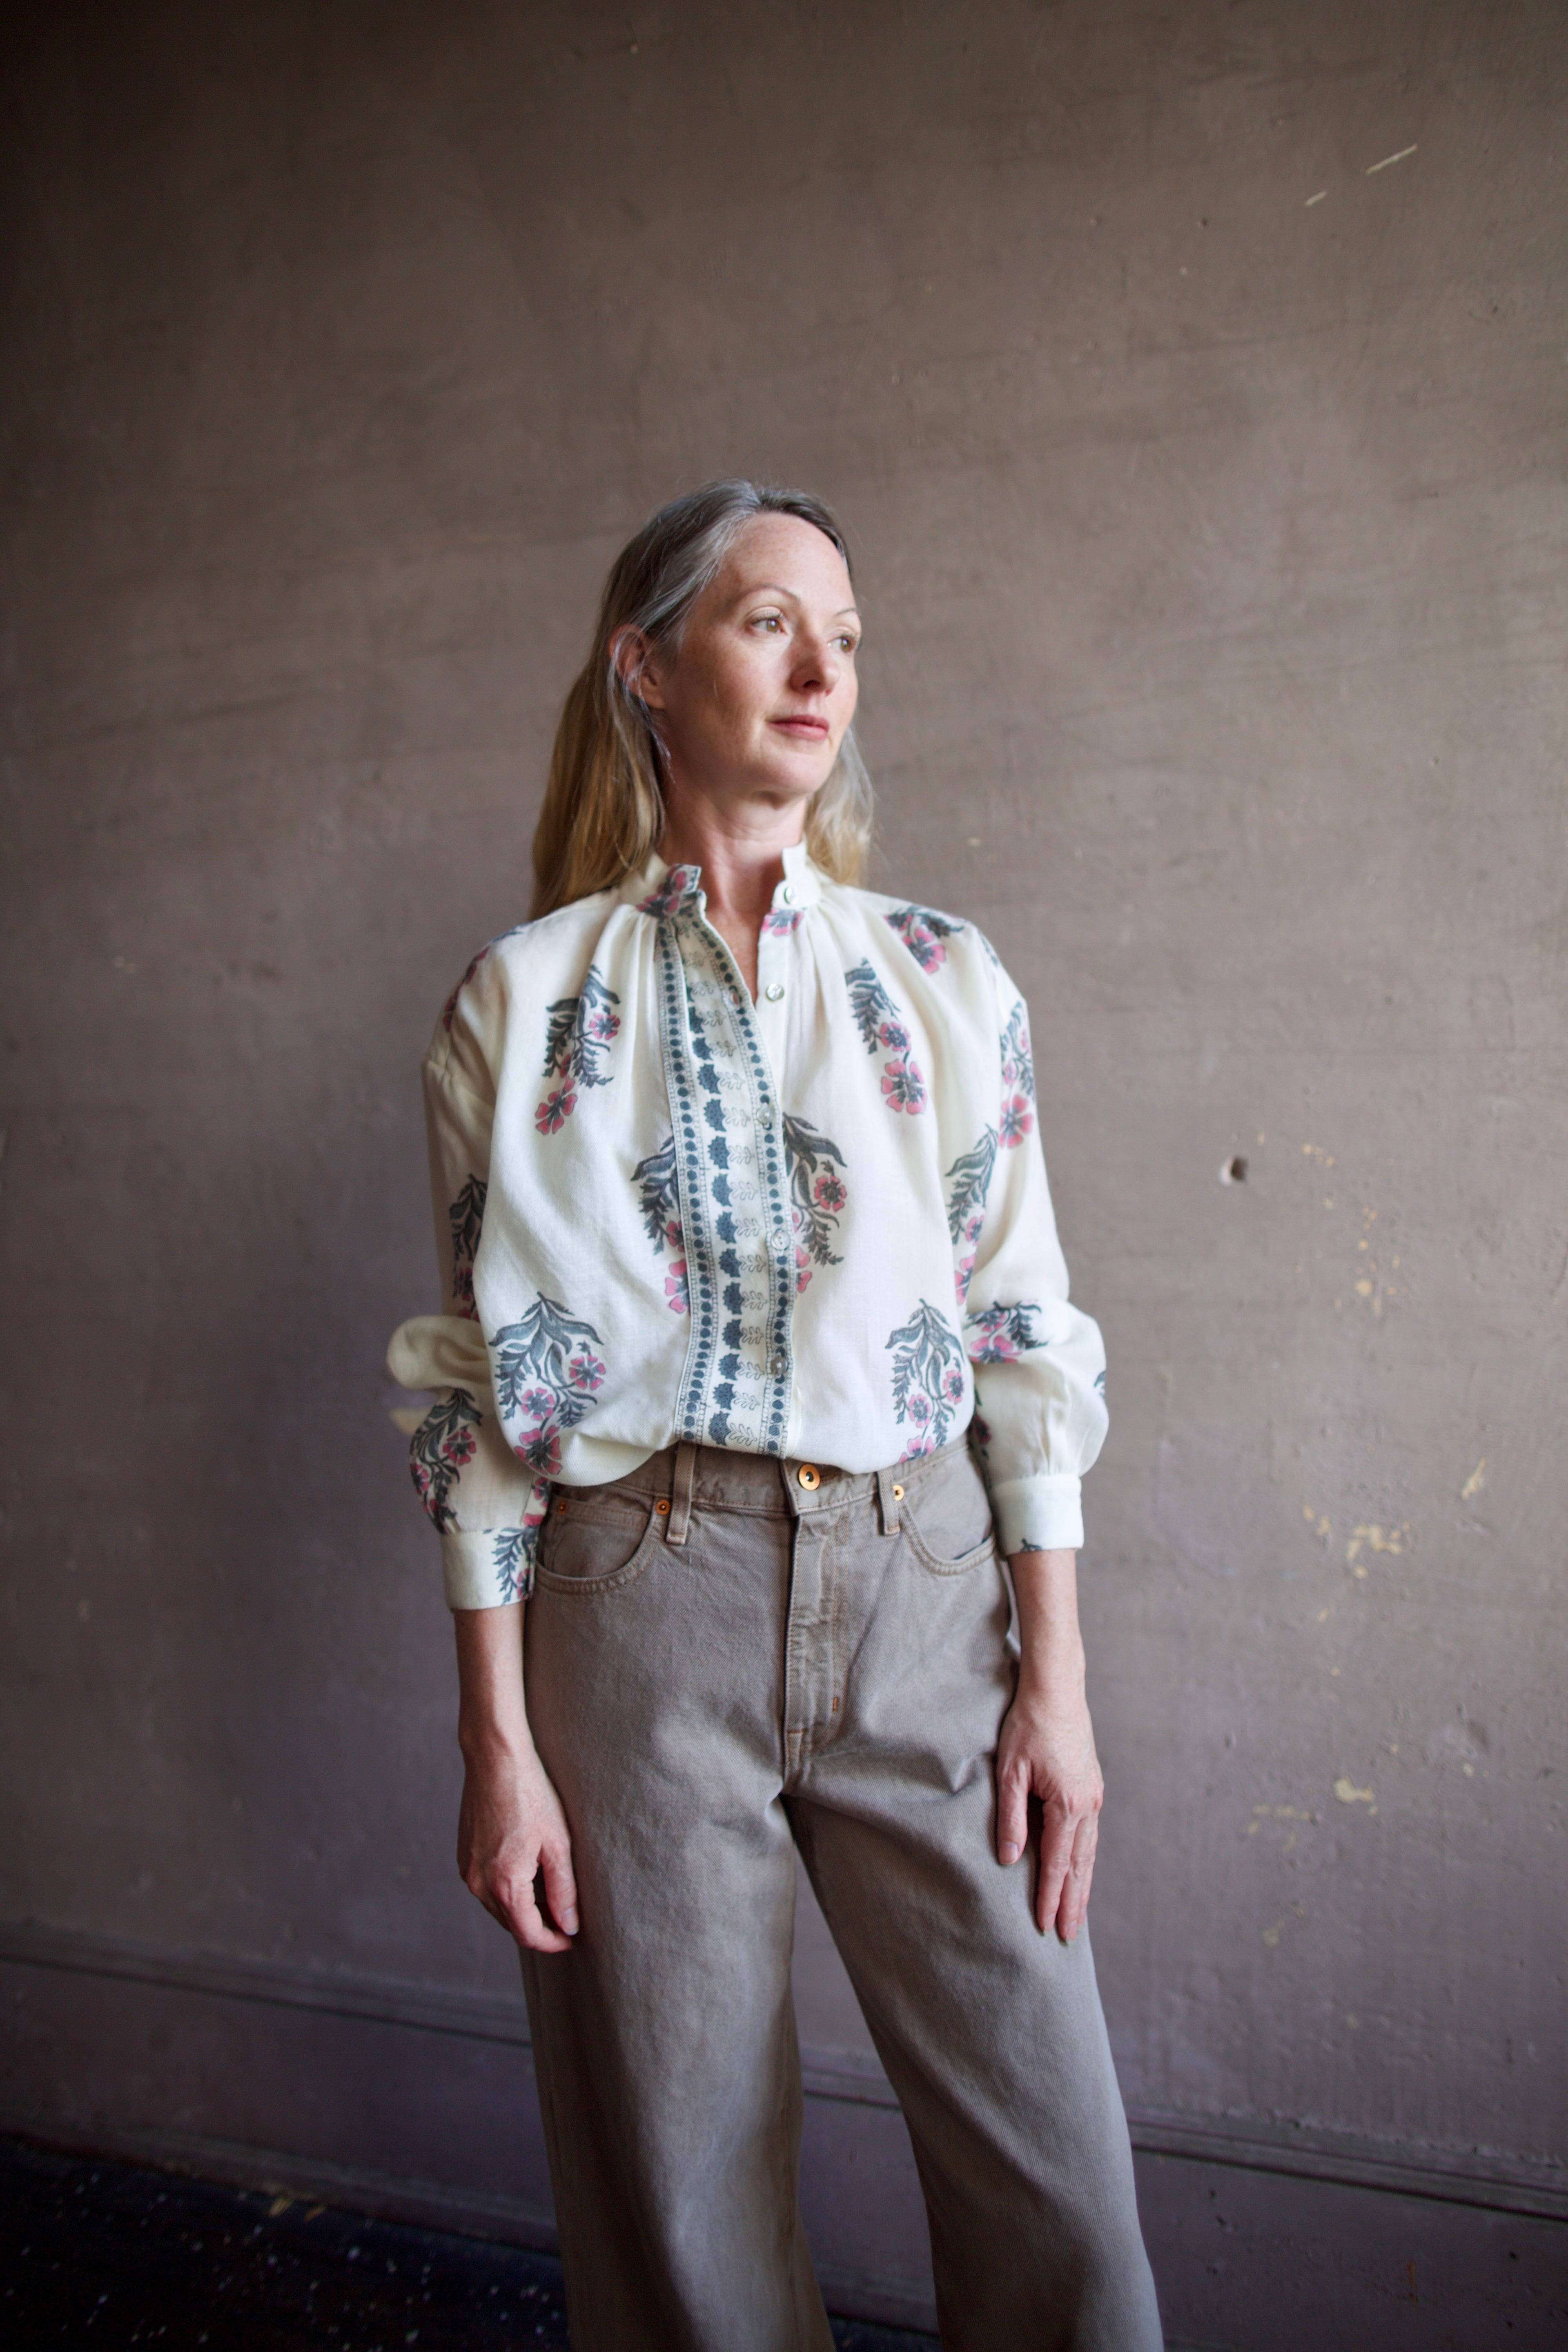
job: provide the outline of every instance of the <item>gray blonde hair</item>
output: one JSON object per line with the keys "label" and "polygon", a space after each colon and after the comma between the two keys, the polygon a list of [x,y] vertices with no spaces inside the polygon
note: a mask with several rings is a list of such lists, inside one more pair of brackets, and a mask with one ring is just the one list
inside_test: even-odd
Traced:
{"label": "gray blonde hair", "polygon": [[[742,527],[755,515],[773,513],[796,517],[825,533],[850,566],[844,532],[828,507],[809,494],[732,478],[710,482],[659,509],[622,551],[606,580],[589,658],[566,698],[553,746],[547,787],[532,845],[535,888],[531,912],[535,919],[640,869],[657,845],[663,825],[662,750],[648,711],[616,657],[619,641],[628,628],[668,655],[678,656],[684,626],[698,597],[715,577]],[[814,862],[835,880],[854,884],[862,874],[871,836],[872,789],[851,728],[846,730],[836,763],[808,807],[805,836]]]}

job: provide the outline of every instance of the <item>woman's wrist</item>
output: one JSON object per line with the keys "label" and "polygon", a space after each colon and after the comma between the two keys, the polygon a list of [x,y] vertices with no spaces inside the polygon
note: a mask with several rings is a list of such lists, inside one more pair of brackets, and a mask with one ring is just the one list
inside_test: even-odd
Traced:
{"label": "woman's wrist", "polygon": [[533,1762],[536,1751],[525,1719],[510,1723],[489,1717],[468,1719],[459,1712],[457,1744],[468,1769],[479,1771],[515,1769]]}
{"label": "woman's wrist", "polygon": [[454,1612],[459,1684],[457,1740],[467,1767],[476,1772],[515,1770],[536,1760],[524,1697],[521,1610],[496,1610]]}
{"label": "woman's wrist", "polygon": [[1086,1660],[1077,1611],[1076,1553],[1064,1549],[1015,1554],[1009,1563],[1018,1606],[1020,1644],[1019,1695],[1027,1703],[1082,1703],[1085,1689]]}

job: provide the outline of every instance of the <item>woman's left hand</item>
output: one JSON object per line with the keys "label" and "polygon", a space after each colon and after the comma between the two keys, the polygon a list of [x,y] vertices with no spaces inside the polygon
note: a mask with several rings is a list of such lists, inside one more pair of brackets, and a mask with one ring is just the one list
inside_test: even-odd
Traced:
{"label": "woman's left hand", "polygon": [[1043,1816],[1035,1909],[1040,1933],[1055,1928],[1065,1944],[1072,1943],[1087,1914],[1104,1789],[1084,1686],[1084,1654],[1077,1620],[1075,1554],[1070,1551],[1016,1554],[1010,1562],[1018,1600],[1022,1654],[1017,1690],[1001,1728],[996,1761],[998,1861],[1008,1867],[1026,1851],[1029,1798],[1038,1799]]}

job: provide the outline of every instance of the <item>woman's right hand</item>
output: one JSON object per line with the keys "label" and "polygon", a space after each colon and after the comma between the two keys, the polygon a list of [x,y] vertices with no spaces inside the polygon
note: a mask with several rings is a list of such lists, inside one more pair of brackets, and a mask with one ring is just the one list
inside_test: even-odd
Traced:
{"label": "woman's right hand", "polygon": [[[522,1948],[549,1955],[567,1951],[579,1925],[570,1836],[560,1800],[541,1762],[527,1720],[522,1672],[523,1608],[516,1605],[454,1612],[460,1694],[458,1739],[466,1767],[458,1828],[458,1867],[466,1885]],[[542,1874],[545,1892],[542,1910],[534,1889]]]}
{"label": "woman's right hand", "polygon": [[[458,1867],[467,1887],[522,1948],[544,1953],[566,1952],[579,1926],[570,1838],[560,1800],[530,1743],[530,1754],[521,1759],[508,1749],[489,1747],[467,1756],[458,1839]],[[536,1883],[543,1875],[544,1909],[537,1900]]]}

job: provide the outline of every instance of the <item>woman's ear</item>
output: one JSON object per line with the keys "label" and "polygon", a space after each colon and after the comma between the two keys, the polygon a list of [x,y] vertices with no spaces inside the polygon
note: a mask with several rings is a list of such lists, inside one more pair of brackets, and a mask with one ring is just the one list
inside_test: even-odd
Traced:
{"label": "woman's ear", "polygon": [[659,675],[659,667],[653,644],[645,633],[629,625],[620,630],[612,643],[612,661],[626,692],[648,709],[663,709]]}

